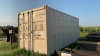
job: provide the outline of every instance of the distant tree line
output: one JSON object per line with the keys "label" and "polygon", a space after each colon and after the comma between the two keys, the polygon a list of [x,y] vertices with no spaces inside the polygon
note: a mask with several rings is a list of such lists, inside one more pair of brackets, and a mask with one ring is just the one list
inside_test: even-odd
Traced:
{"label": "distant tree line", "polygon": [[80,26],[80,32],[86,33],[87,31],[87,33],[94,32],[100,32],[100,27],[84,27]]}

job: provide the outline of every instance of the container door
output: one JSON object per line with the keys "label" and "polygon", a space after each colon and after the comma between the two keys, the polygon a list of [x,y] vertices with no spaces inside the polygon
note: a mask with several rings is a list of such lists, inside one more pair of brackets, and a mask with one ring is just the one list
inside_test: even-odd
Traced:
{"label": "container door", "polygon": [[19,14],[18,18],[19,22],[19,44],[20,48],[24,48],[24,14]]}
{"label": "container door", "polygon": [[31,50],[31,45],[32,41],[31,43],[32,39],[32,35],[31,37],[32,33],[32,19],[31,12],[29,12],[25,14],[25,21],[24,26],[25,32],[24,30],[25,36],[25,47],[27,50]]}
{"label": "container door", "polygon": [[32,30],[29,31],[30,33],[29,37],[30,35],[30,41],[29,39],[30,48],[29,46],[30,50],[32,50],[33,52],[34,48],[34,44],[33,31],[33,12],[32,10],[29,14],[30,22],[30,29]]}

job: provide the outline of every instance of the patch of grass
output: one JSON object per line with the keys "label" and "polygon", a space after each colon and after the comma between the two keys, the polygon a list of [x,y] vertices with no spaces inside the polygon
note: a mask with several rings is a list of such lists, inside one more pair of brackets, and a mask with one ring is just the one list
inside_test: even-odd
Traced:
{"label": "patch of grass", "polygon": [[0,50],[9,50],[14,49],[18,47],[18,44],[17,43],[13,43],[11,46],[10,42],[2,42],[0,45]]}
{"label": "patch of grass", "polygon": [[[65,50],[65,48],[69,48],[73,49],[77,46],[80,45],[76,42],[75,42],[59,50],[70,52],[67,50]],[[80,38],[78,40],[82,41],[86,39],[85,36],[90,33],[84,33],[80,32]]]}
{"label": "patch of grass", "polygon": [[82,41],[86,39],[85,36],[89,34],[90,33],[86,33],[80,32],[80,36],[79,40],[81,40]]}
{"label": "patch of grass", "polygon": [[36,53],[31,51],[32,52],[28,51],[24,50],[26,49],[15,48],[17,49],[14,49],[11,51],[4,53],[0,54],[0,56],[30,56],[28,55],[33,56],[47,56],[45,54],[41,54],[37,52]]}
{"label": "patch of grass", "polygon": [[1,44],[0,45],[0,50],[6,50],[10,49],[10,43],[5,42]]}
{"label": "patch of grass", "polygon": [[[13,52],[14,49],[17,49],[17,44],[15,42],[13,45],[9,45],[11,44],[9,43],[5,45],[1,45],[0,48],[0,54],[4,54],[8,53],[9,52]],[[1,56],[2,56],[3,55],[1,55]]]}
{"label": "patch of grass", "polygon": [[71,44],[67,47],[70,48],[74,49],[77,45],[78,46],[77,42],[75,42]]}
{"label": "patch of grass", "polygon": [[75,42],[59,50],[64,51],[70,52],[67,50],[65,50],[65,48],[69,48],[74,49],[77,45],[78,47],[78,43]]}
{"label": "patch of grass", "polygon": [[38,52],[31,52],[31,56],[47,56],[45,54],[41,54]]}
{"label": "patch of grass", "polygon": [[6,38],[2,38],[5,40],[1,41],[0,42],[0,54],[8,52],[13,50],[14,49],[18,48],[18,44],[17,43],[13,43],[12,46],[10,42],[6,42]]}
{"label": "patch of grass", "polygon": [[18,44],[17,43],[13,43],[11,46],[11,50],[12,49],[18,48]]}
{"label": "patch of grass", "polygon": [[6,38],[2,41],[0,41],[0,50],[8,50],[10,47],[10,43],[8,42],[6,42]]}
{"label": "patch of grass", "polygon": [[17,48],[15,49],[14,49],[10,51],[0,54],[0,56],[14,56],[22,52],[22,49],[18,48]]}

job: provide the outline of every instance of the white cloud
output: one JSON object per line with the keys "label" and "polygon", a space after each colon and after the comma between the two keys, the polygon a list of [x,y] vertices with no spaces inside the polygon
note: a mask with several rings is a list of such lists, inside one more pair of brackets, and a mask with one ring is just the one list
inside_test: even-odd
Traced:
{"label": "white cloud", "polygon": [[17,26],[18,24],[18,19],[16,18],[0,18],[0,26],[5,26],[3,25],[7,26],[5,25]]}

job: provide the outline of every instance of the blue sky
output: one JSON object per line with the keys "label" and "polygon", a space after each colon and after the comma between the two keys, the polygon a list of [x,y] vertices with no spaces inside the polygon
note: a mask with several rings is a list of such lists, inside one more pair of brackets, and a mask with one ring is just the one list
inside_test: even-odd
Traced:
{"label": "blue sky", "polygon": [[18,25],[17,24],[17,15],[18,13],[23,11],[32,9],[38,7],[42,6],[43,5],[47,5],[58,10],[74,16],[79,18],[79,22],[81,26],[100,26],[100,21],[99,23],[100,19],[100,0],[0,0],[0,25],[4,25],[4,21],[6,26],[6,24]]}

